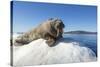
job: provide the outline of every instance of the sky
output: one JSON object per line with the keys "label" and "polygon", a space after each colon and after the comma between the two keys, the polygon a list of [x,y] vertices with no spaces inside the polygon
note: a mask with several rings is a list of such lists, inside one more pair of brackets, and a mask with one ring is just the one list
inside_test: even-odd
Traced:
{"label": "sky", "polygon": [[13,17],[12,20],[13,18],[12,24],[13,22],[13,32],[25,32],[31,29],[36,27],[37,26],[41,23],[50,18],[60,18],[63,22],[65,25],[64,31],[66,32],[69,31],[81,30],[88,31],[96,32],[97,30],[97,7],[95,6],[83,5],[67,4],[47,3],[31,2],[18,1],[14,1],[13,4],[13,8],[12,13]]}

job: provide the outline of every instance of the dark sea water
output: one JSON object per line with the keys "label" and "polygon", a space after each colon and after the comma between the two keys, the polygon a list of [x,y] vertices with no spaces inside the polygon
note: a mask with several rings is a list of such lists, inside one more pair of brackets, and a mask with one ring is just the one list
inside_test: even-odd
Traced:
{"label": "dark sea water", "polygon": [[64,34],[63,37],[73,42],[77,42],[81,45],[79,46],[84,46],[90,48],[96,55],[97,57],[97,34]]}

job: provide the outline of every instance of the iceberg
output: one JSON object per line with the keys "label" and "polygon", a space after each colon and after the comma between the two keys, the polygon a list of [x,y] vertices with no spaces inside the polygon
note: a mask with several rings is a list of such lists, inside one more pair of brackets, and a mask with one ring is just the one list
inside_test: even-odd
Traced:
{"label": "iceberg", "polygon": [[58,42],[56,46],[52,47],[49,47],[46,43],[44,39],[40,39],[33,41],[30,43],[26,45],[20,46],[13,46],[13,65],[16,66],[24,66],[29,65],[27,66],[36,65],[42,65],[55,64],[59,64],[72,63],[81,62],[85,62],[96,61],[97,59],[95,53],[90,49],[89,48],[80,46],[81,45],[77,42],[68,42],[63,38],[62,37],[61,41]]}

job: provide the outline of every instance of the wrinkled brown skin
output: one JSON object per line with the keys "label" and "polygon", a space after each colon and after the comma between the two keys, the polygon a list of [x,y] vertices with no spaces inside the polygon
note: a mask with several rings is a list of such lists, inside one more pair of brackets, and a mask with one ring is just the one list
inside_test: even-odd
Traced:
{"label": "wrinkled brown skin", "polygon": [[59,19],[50,19],[41,24],[37,27],[36,28],[31,30],[32,31],[27,32],[24,34],[20,36],[15,40],[17,44],[18,43],[23,44],[27,44],[31,42],[32,41],[36,40],[40,38],[42,38],[46,40],[46,43],[49,44],[47,45],[51,47],[51,46],[55,45],[56,41],[57,40],[61,38],[62,38],[63,30],[64,26],[63,22]]}

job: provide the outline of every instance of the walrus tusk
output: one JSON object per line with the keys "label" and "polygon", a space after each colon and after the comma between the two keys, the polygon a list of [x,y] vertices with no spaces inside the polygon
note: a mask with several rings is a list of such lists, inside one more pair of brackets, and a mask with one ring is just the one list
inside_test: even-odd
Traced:
{"label": "walrus tusk", "polygon": [[63,29],[58,29],[57,32],[57,38],[62,32],[63,34]]}

